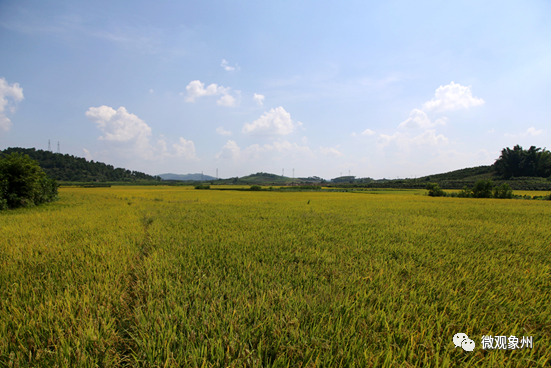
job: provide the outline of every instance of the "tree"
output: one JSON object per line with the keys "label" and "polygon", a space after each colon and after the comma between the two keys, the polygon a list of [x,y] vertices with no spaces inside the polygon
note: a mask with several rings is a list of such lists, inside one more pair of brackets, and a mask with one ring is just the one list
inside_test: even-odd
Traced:
{"label": "tree", "polygon": [[18,153],[13,153],[0,158],[0,209],[34,206],[45,202],[49,202],[57,199],[58,189],[58,185],[56,181],[48,177],[40,167],[37,161],[33,160],[27,155],[22,155]]}
{"label": "tree", "polygon": [[507,147],[503,149],[501,154],[494,164],[495,171],[504,179],[509,179],[512,177],[536,177],[549,177],[551,174],[551,153],[545,149],[537,148],[535,146],[531,146],[528,150],[524,150],[521,146],[517,145],[511,149]]}

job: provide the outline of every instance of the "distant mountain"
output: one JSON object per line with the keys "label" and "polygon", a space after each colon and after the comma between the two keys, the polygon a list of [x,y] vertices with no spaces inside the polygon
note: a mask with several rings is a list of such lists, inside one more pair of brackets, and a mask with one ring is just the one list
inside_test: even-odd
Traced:
{"label": "distant mountain", "polygon": [[191,181],[202,181],[200,180],[206,181],[217,180],[216,178],[208,175],[202,175],[201,173],[189,174],[182,175],[180,174],[167,173],[158,175],[160,177],[164,180],[170,180]]}

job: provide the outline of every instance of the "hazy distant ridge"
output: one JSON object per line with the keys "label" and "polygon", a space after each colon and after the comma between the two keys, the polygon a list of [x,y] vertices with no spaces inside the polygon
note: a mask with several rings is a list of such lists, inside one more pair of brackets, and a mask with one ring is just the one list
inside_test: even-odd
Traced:
{"label": "hazy distant ridge", "polygon": [[164,180],[174,180],[191,181],[212,180],[216,180],[216,178],[208,175],[202,175],[201,173],[189,174],[189,173],[184,175],[180,174],[167,173],[158,175],[160,177]]}

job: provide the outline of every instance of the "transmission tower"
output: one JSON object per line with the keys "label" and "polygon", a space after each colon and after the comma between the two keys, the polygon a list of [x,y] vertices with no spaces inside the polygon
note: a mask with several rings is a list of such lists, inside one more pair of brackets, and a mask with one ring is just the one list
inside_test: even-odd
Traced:
{"label": "transmission tower", "polygon": [[57,149],[57,153],[60,154],[60,143],[58,140]]}
{"label": "transmission tower", "polygon": [[282,167],[282,177],[284,177],[284,170]]}
{"label": "transmission tower", "polygon": [[48,140],[48,151],[51,152],[50,140]]}

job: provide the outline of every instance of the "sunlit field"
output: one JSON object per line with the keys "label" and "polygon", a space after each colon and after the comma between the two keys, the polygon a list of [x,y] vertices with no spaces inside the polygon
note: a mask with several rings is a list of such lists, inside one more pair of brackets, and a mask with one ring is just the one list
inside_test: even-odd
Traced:
{"label": "sunlit field", "polygon": [[[107,188],[61,188],[59,201],[30,209],[11,210],[0,213],[0,367],[490,367],[544,367],[551,363],[551,201],[450,198],[434,198],[422,195],[424,191],[322,192],[261,192],[198,190],[188,187],[115,187]],[[482,336],[532,337],[534,346],[511,350],[482,349]],[[461,331],[477,344],[473,352],[455,346],[451,338]]]}

